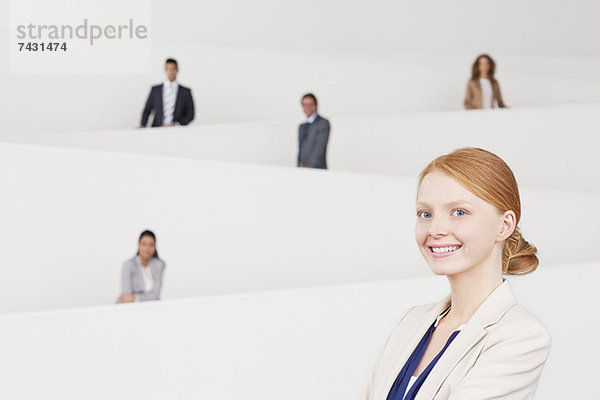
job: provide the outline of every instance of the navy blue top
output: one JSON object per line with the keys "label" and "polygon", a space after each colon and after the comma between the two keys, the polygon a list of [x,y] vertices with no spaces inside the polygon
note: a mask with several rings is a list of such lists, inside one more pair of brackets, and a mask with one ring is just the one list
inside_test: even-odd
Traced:
{"label": "navy blue top", "polygon": [[442,349],[430,363],[421,373],[404,397],[404,395],[410,380],[417,368],[421,360],[430,341],[432,335],[436,328],[437,321],[432,324],[411,355],[397,377],[388,395],[387,400],[413,400],[416,396],[420,388],[430,372],[448,347],[461,330],[453,332]]}

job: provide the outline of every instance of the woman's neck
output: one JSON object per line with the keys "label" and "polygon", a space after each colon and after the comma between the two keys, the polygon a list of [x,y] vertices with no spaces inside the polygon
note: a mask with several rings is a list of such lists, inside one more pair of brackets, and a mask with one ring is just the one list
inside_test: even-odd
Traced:
{"label": "woman's neck", "polygon": [[140,256],[140,261],[142,265],[142,266],[147,267],[149,264],[149,259],[145,259],[141,257]]}
{"label": "woman's neck", "polygon": [[447,317],[459,325],[467,323],[474,313],[485,300],[503,281],[501,268],[496,267],[492,268],[473,268],[458,275],[448,276],[449,283],[451,288],[451,309]]}
{"label": "woman's neck", "polygon": [[480,73],[480,78],[487,79],[489,79],[489,77],[487,73]]}

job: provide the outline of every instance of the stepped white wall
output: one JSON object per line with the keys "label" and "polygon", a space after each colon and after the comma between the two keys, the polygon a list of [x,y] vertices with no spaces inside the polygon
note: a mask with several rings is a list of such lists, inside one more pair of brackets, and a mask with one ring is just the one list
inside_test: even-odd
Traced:
{"label": "stepped white wall", "polygon": [[[497,153],[507,161],[522,185],[550,189],[600,192],[600,180],[597,175],[597,150],[600,146],[600,104],[591,105],[546,107],[488,111],[413,113],[382,117],[331,118],[332,129],[328,149],[328,165],[331,170],[374,173],[416,177],[428,161],[462,146],[479,146]],[[276,122],[232,124],[146,130],[104,131],[25,135],[12,135],[1,139],[5,141],[130,152],[294,167],[297,155],[297,120]]]}
{"label": "stepped white wall", "polygon": [[[163,298],[170,298],[324,285],[427,275],[428,271],[413,240],[415,179],[387,176],[221,163],[189,159],[10,144],[2,144],[0,148],[0,186],[3,192],[0,202],[0,241],[2,248],[0,291],[0,312],[8,312],[106,304],[113,302],[118,295],[120,269],[123,261],[136,253],[138,233],[147,228],[153,229],[158,237],[158,251],[167,262]],[[524,235],[539,247],[542,266],[597,260],[595,230],[600,220],[599,195],[594,193],[522,187]]]}
{"label": "stepped white wall", "polygon": [[[448,292],[444,278],[424,277],[389,282],[195,299],[165,301],[158,303],[110,306],[85,309],[0,316],[0,372],[3,382],[0,392],[3,398],[35,399],[53,397],[64,399],[190,399],[356,399],[389,334],[403,311],[415,304],[438,301]],[[600,263],[569,264],[543,269],[528,277],[510,278],[518,300],[541,319],[552,334],[552,349],[538,388],[537,398],[555,400],[568,398],[593,399],[600,397],[600,390],[595,381],[595,362],[600,356],[599,346],[593,346],[600,323],[596,308],[600,298],[596,285],[600,277]]]}
{"label": "stepped white wall", "polygon": [[[500,8],[497,3],[476,1],[450,3],[439,0],[422,4],[384,0],[370,2],[367,6],[358,2],[287,2],[264,0],[251,6],[239,1],[200,3],[183,0],[164,2],[152,1],[152,73],[147,75],[10,75],[5,52],[0,65],[0,85],[3,89],[0,106],[7,116],[0,133],[53,132],[136,127],[150,86],[164,79],[163,64],[166,57],[175,56],[181,63],[180,81],[193,89],[197,107],[196,124],[302,118],[298,96],[307,91],[314,91],[320,99],[323,113],[331,117],[390,114],[409,111],[460,110],[471,64],[478,53],[489,52],[497,59],[499,79],[507,104],[515,107],[600,102],[600,80],[596,72],[600,69],[600,30],[596,20],[600,7],[594,0],[573,2],[505,1]],[[7,48],[9,41],[8,22],[5,18],[0,24],[0,45]],[[8,15],[8,0],[1,0],[0,7]]]}

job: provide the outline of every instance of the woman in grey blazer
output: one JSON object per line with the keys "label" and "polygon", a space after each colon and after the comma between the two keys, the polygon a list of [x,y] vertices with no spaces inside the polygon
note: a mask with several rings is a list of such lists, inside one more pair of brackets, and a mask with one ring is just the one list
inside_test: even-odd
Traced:
{"label": "woman in grey blazer", "polygon": [[128,260],[123,264],[121,280],[122,289],[121,294],[118,300],[119,303],[127,303],[140,301],[159,300],[165,266],[165,264],[158,256],[156,248],[156,238],[153,232],[147,230],[141,233],[138,244],[138,252],[136,256]]}

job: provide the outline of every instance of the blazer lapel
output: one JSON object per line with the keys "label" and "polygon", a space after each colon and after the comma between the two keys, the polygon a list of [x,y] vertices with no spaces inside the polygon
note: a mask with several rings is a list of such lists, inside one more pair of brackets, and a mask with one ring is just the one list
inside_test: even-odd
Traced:
{"label": "blazer lapel", "polygon": [[158,259],[154,257],[150,260],[149,266],[151,269],[151,274],[155,285],[159,278],[159,264],[160,266],[159,259]]}
{"label": "blazer lapel", "polygon": [[308,124],[308,126],[306,134],[304,139],[307,141],[307,139],[313,136],[314,134],[315,127],[318,120],[318,116],[313,122]]}
{"label": "blazer lapel", "polygon": [[142,266],[139,254],[135,259],[136,264],[134,281],[132,287],[136,292],[143,292],[144,288],[144,282],[141,270]]}
{"label": "blazer lapel", "polygon": [[385,378],[383,385],[378,385],[382,392],[374,394],[373,398],[387,398],[388,395],[398,375],[413,352],[425,334],[437,317],[447,308],[450,303],[450,296],[448,296],[438,303],[429,313],[425,315],[421,322],[415,321],[411,324],[407,326],[406,340],[398,344],[397,348],[402,350],[397,354],[393,368],[390,368]]}
{"label": "blazer lapel", "polygon": [[492,91],[493,95],[492,100],[492,108],[495,108],[495,103],[497,102],[498,96],[498,84],[496,80],[495,80],[491,82],[492,86]]}
{"label": "blazer lapel", "polygon": [[432,400],[449,374],[459,362],[486,334],[485,330],[478,324],[468,323],[464,327],[444,353],[423,383],[415,399],[418,400]]}
{"label": "blazer lapel", "polygon": [[[164,119],[163,100],[163,85],[161,84],[158,89],[158,104],[156,108],[155,115],[155,119],[159,118],[158,119],[160,122],[159,126],[163,124]],[[160,118],[157,117],[160,116]]]}
{"label": "blazer lapel", "polygon": [[475,84],[474,99],[473,103],[480,108],[482,107],[482,93],[481,84],[479,80],[480,79],[476,79],[474,83]]}
{"label": "blazer lapel", "polygon": [[474,314],[444,353],[432,370],[420,389],[415,399],[418,400],[428,400],[433,399],[450,373],[468,352],[481,341],[486,334],[486,328],[498,322],[504,314],[516,301],[508,281],[504,281],[501,285],[496,288],[480,306]]}
{"label": "blazer lapel", "polygon": [[173,122],[175,122],[175,119],[178,115],[178,107],[182,104],[181,100],[182,92],[181,87],[179,86],[177,91],[177,95],[175,101],[173,115]]}

